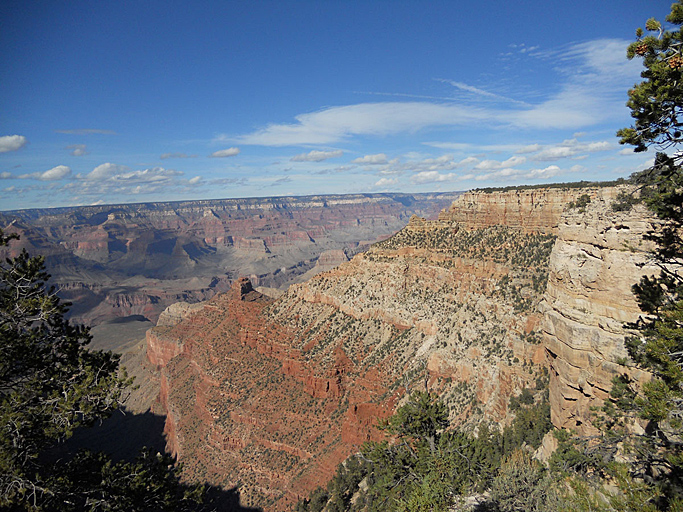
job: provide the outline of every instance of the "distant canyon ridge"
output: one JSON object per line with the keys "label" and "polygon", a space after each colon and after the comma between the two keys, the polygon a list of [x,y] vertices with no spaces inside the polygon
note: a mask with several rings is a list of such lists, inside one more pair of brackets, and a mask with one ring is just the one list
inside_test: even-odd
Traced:
{"label": "distant canyon ridge", "polygon": [[118,337],[98,348],[117,348],[128,324],[139,324],[140,328],[131,332],[129,339],[138,339],[168,305],[179,301],[194,302],[205,300],[229,288],[232,281],[247,275],[253,284],[276,295],[290,284],[302,281],[347,260],[373,243],[389,236],[404,227],[413,214],[432,219],[460,194],[455,192],[423,194],[368,194],[204,200],[23,210],[0,212],[0,228],[21,238],[0,251],[1,257],[16,256],[23,248],[33,255],[42,255],[60,296],[73,303],[71,314],[73,320],[92,326],[115,323]]}

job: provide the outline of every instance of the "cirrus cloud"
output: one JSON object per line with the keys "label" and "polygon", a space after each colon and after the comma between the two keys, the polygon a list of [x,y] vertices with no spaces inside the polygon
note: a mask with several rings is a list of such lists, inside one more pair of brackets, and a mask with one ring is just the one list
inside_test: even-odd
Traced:
{"label": "cirrus cloud", "polygon": [[291,158],[290,161],[295,162],[320,162],[328,159],[340,157],[344,154],[342,150],[324,151],[313,150],[308,153],[298,154]]}
{"label": "cirrus cloud", "polygon": [[279,146],[313,144],[327,144],[350,138],[356,135],[377,136],[416,131],[429,126],[466,125],[486,117],[486,113],[478,109],[456,104],[440,104],[425,102],[385,102],[381,103],[365,103],[327,108],[319,111],[295,116],[296,122],[289,124],[272,124],[261,130],[233,138],[223,135],[218,140],[234,140],[242,144],[272,146]]}
{"label": "cirrus cloud", "polygon": [[[537,58],[552,62],[560,76],[560,81],[550,94],[539,95],[540,99],[532,103],[497,94],[457,81],[446,81],[458,89],[468,93],[470,100],[419,101],[362,103],[329,107],[316,111],[297,115],[292,123],[270,124],[257,131],[233,137],[225,135],[219,136],[218,140],[254,145],[273,146],[316,144],[328,144],[363,136],[385,136],[403,133],[413,133],[426,128],[448,127],[457,128],[476,126],[481,127],[513,129],[567,129],[576,130],[619,118],[623,115],[623,90],[637,79],[641,64],[624,59],[623,52],[629,41],[613,39],[603,39],[572,45],[546,52],[534,52]],[[497,100],[497,104],[491,105],[491,99]]]}

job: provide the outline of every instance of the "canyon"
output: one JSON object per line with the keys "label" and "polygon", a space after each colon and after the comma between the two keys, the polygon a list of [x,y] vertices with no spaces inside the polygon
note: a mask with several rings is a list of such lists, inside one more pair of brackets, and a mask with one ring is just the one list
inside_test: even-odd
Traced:
{"label": "canyon", "polygon": [[0,228],[6,233],[17,233],[21,238],[0,249],[0,257],[16,256],[23,248],[33,255],[42,255],[60,296],[73,303],[70,313],[72,320],[98,328],[110,341],[99,344],[100,348],[117,348],[116,337],[104,331],[114,331],[119,337],[124,330],[131,330],[131,341],[146,327],[152,326],[166,307],[179,301],[200,302],[228,289],[238,276],[249,276],[254,285],[277,291],[335,265],[400,229],[413,214],[435,218],[459,193],[430,194],[365,194],[188,201],[25,210],[0,212]]}
{"label": "canyon", "polygon": [[648,377],[629,366],[624,347],[625,322],[636,320],[640,312],[629,289],[641,276],[655,271],[646,264],[649,247],[642,237],[652,224],[651,214],[640,204],[628,212],[611,209],[622,187],[557,187],[468,192],[460,196],[431,221],[415,214],[401,231],[347,260],[339,254],[330,254],[329,264],[341,263],[290,287],[276,298],[260,292],[247,276],[233,281],[229,290],[195,306],[173,305],[146,335],[146,363],[160,386],[156,406],[165,413],[167,448],[183,463],[188,478],[226,487],[238,485],[244,505],[281,511],[329,479],[337,465],[366,441],[382,439],[383,433],[374,427],[380,419],[388,417],[411,390],[436,391],[448,406],[451,424],[476,432],[482,422],[504,426],[514,417],[509,400],[526,389],[540,396],[548,388],[553,425],[593,433],[590,409],[607,397],[613,375],[626,372],[638,381]]}

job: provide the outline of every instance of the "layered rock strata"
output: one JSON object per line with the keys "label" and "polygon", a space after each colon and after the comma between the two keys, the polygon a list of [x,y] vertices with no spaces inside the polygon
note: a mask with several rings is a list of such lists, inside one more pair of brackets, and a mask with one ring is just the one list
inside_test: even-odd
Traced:
{"label": "layered rock strata", "polygon": [[636,321],[641,313],[631,288],[642,276],[655,273],[656,269],[648,264],[648,251],[653,248],[642,236],[651,228],[652,214],[644,206],[638,205],[628,212],[615,212],[611,207],[620,188],[593,190],[590,203],[582,208],[566,209],[558,225],[558,236],[550,258],[548,288],[540,309],[544,319],[542,325],[545,345],[551,358],[550,400],[554,426],[572,429],[583,434],[593,433],[591,408],[598,406],[608,397],[614,375],[626,373],[638,382],[647,379],[647,375],[621,363],[628,360],[624,339],[630,333],[624,328],[624,323]]}
{"label": "layered rock strata", "polygon": [[[367,194],[215,200],[97,206],[0,212],[0,229],[7,233],[18,233],[22,239],[0,249],[0,257],[15,256],[24,248],[34,255],[43,255],[61,297],[76,304],[70,313],[75,321],[93,326],[118,318],[141,315],[154,322],[161,311],[174,302],[207,300],[216,293],[226,291],[232,281],[242,275],[250,276],[255,285],[283,288],[306,272],[315,273],[318,256],[328,250],[334,260],[336,252],[355,254],[363,243],[368,244],[384,238],[402,227],[413,213],[433,217],[456,197],[457,193],[438,194]],[[329,264],[329,257],[320,263],[320,269]]]}
{"label": "layered rock strata", "polygon": [[[639,312],[629,289],[645,271],[647,245],[641,239],[651,220],[643,208],[627,213],[613,212],[610,206],[620,189],[555,189],[466,194],[433,222],[414,216],[402,231],[337,267],[293,286],[277,300],[260,295],[246,279],[235,284],[229,293],[219,295],[175,325],[159,326],[148,333],[148,356],[161,370],[160,400],[168,413],[166,427],[168,446],[180,458],[191,478],[228,486],[240,484],[244,503],[279,511],[329,479],[336,465],[365,441],[382,435],[372,425],[390,414],[409,390],[425,388],[440,394],[449,407],[451,422],[475,430],[482,420],[504,425],[512,419],[508,401],[524,389],[543,390],[545,369],[550,367],[550,396],[553,423],[590,433],[590,407],[606,397],[612,376],[622,370],[641,380],[648,377],[618,364],[625,355],[623,323],[637,318]],[[472,207],[485,218],[468,213]],[[568,209],[567,201],[581,204]],[[479,201],[487,207],[471,206]]]}
{"label": "layered rock strata", "polygon": [[593,195],[601,190],[595,187],[567,187],[557,186],[552,188],[524,188],[500,191],[471,191],[465,193],[447,209],[439,215],[439,219],[453,221],[470,228],[482,228],[495,225],[503,225],[529,232],[557,233],[560,218],[568,205],[584,194]]}
{"label": "layered rock strata", "polygon": [[470,230],[448,221],[427,221],[415,216],[404,230],[340,266],[295,286],[276,301],[255,292],[247,281],[237,282],[229,293],[217,296],[175,326],[159,326],[148,333],[148,355],[161,369],[161,402],[168,412],[166,429],[168,444],[192,478],[230,487],[239,482],[244,502],[279,511],[327,480],[338,464],[365,441],[382,437],[374,423],[390,414],[407,391],[426,388],[441,394],[449,406],[452,421],[474,429],[482,419],[503,424],[510,420],[508,405],[510,397],[525,388],[536,389],[545,352],[535,332],[540,318],[535,310],[545,288],[545,272],[554,236],[500,226]]}

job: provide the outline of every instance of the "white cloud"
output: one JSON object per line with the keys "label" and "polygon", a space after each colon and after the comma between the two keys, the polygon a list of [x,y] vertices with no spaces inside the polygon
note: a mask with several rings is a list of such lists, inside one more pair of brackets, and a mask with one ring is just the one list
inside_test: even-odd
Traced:
{"label": "white cloud", "polygon": [[575,165],[568,169],[563,169],[556,165],[551,165],[544,168],[538,168],[526,170],[508,168],[489,173],[479,174],[473,178],[477,181],[506,181],[524,179],[548,179],[567,174],[572,173],[582,172],[586,170],[583,166]]}
{"label": "white cloud", "polygon": [[514,112],[507,115],[512,125],[533,128],[578,128],[592,125],[615,117],[623,112],[624,96],[624,89],[638,79],[642,64],[635,59],[630,61],[623,56],[630,41],[613,39],[600,39],[572,45],[564,49],[543,52],[539,52],[540,56],[554,63],[565,80],[557,92],[545,101],[526,111]]}
{"label": "white cloud", "polygon": [[366,155],[355,159],[350,163],[358,164],[373,165],[381,165],[387,163],[387,155],[383,153],[378,154]]}
{"label": "white cloud", "polygon": [[504,161],[488,160],[482,161],[475,166],[475,169],[480,170],[488,170],[501,169],[507,167],[512,167],[520,165],[526,162],[526,157],[520,156],[514,156]]}
{"label": "white cloud", "polygon": [[[111,163],[105,163],[98,166],[85,176],[85,179],[92,180],[105,180],[122,173],[128,170],[129,168],[125,166]],[[78,177],[83,177],[79,175]]]}
{"label": "white cloud", "polygon": [[199,183],[202,181],[202,177],[200,176],[196,176],[187,181],[190,185],[194,185]]}
{"label": "white cloud", "polygon": [[545,146],[531,158],[536,161],[550,161],[565,158],[574,158],[578,159],[588,153],[592,153],[609,150],[614,147],[611,143],[606,141],[584,142],[580,142],[575,138],[566,140],[559,144],[550,146]]}
{"label": "white cloud", "polygon": [[60,165],[41,173],[38,179],[46,181],[58,180],[71,175],[71,170],[68,166]]}
{"label": "white cloud", "polygon": [[619,151],[619,154],[622,155],[631,155],[635,154],[634,150],[635,149],[631,147],[627,147]]}
{"label": "white cloud", "polygon": [[[68,166],[60,165],[43,172],[38,172],[23,174],[16,177],[20,179],[35,179],[43,181],[52,181],[59,180],[70,175],[71,175],[71,170]],[[10,175],[7,177],[15,177],[15,176]]]}
{"label": "white cloud", "polygon": [[66,149],[72,150],[71,153],[72,156],[83,156],[88,154],[86,145],[84,144],[74,144],[72,145],[66,146],[65,150]]}
{"label": "white cloud", "polygon": [[411,181],[415,184],[422,184],[440,182],[452,181],[458,176],[454,173],[442,174],[437,171],[422,171],[411,177]]}
{"label": "white cloud", "polygon": [[111,176],[109,179],[114,182],[137,183],[158,183],[170,181],[172,177],[184,175],[184,172],[170,169],[166,169],[161,167],[155,167],[142,170],[121,173]]}
{"label": "white cloud", "polygon": [[70,197],[85,196],[101,196],[109,198],[118,196],[159,193],[167,193],[173,189],[185,189],[192,180],[185,181],[175,179],[185,173],[181,171],[159,167],[130,171],[128,167],[111,163],[105,163],[97,167],[87,175],[77,175],[78,180],[67,183],[59,189],[63,192],[68,193]]}
{"label": "white cloud", "polygon": [[374,186],[379,188],[382,187],[394,186],[399,184],[399,180],[395,178],[381,178],[376,182]]}
{"label": "white cloud", "polygon": [[288,124],[273,124],[261,130],[234,138],[222,136],[218,140],[233,140],[245,144],[272,146],[279,146],[309,144],[327,144],[343,140],[356,135],[377,136],[416,131],[429,126],[466,125],[476,121],[483,121],[487,114],[478,109],[456,104],[440,104],[425,102],[385,102],[383,103],[365,103],[328,108],[315,112],[296,116],[296,123]]}
{"label": "white cloud", "polygon": [[[254,132],[235,137],[221,136],[217,140],[257,145],[278,146],[313,144],[329,144],[359,136],[384,136],[402,133],[413,133],[426,128],[445,127],[469,127],[549,129],[570,129],[575,131],[623,116],[624,110],[624,89],[638,79],[640,63],[626,60],[623,53],[629,41],[602,39],[568,46],[560,50],[541,52],[537,50],[534,54],[559,70],[561,82],[556,85],[553,93],[532,104],[522,102],[460,82],[449,82],[459,89],[471,94],[467,101],[455,99],[450,101],[393,101],[336,106],[298,115],[292,123],[272,124]],[[490,105],[490,99],[504,100],[507,105]]]}
{"label": "white cloud", "polygon": [[327,151],[323,151],[313,150],[308,153],[299,154],[294,156],[290,160],[294,162],[318,162],[333,158],[341,157],[343,154],[343,150]]}
{"label": "white cloud", "polygon": [[236,147],[232,147],[227,149],[217,151],[211,154],[210,157],[219,158],[230,157],[238,155],[240,153],[240,149]]}
{"label": "white cloud", "polygon": [[0,153],[15,151],[23,147],[28,141],[25,136],[15,135],[11,135],[7,136],[0,136]]}

